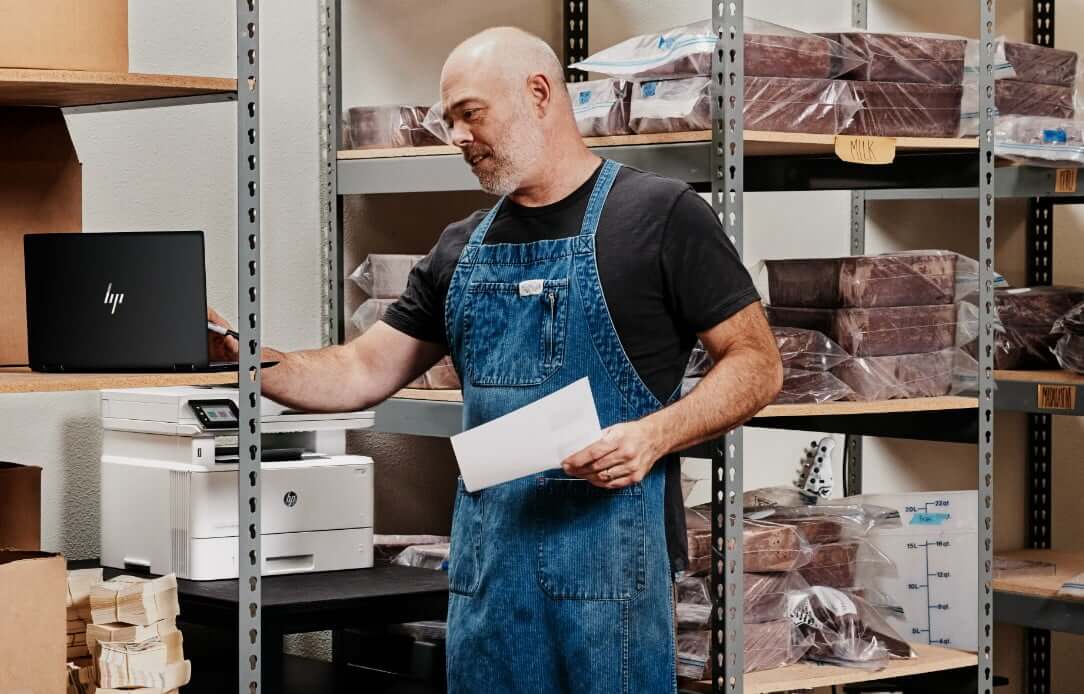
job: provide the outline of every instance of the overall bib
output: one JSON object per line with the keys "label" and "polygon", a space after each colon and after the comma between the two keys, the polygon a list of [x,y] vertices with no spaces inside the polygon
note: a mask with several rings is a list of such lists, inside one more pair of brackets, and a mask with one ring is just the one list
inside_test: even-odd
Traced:
{"label": "overall bib", "polygon": [[[676,689],[672,591],[664,524],[664,470],[657,466],[641,483],[621,490],[604,490],[555,470],[468,494],[460,482],[455,504],[449,572],[450,592],[447,651],[449,694],[672,694]],[[464,428],[473,428],[517,409],[587,376],[603,428],[641,418],[662,407],[629,361],[613,325],[599,279],[595,253],[596,229],[620,165],[606,160],[593,189],[579,236],[520,244],[482,244],[502,202],[498,202],[473,233],[453,274],[445,309],[450,352],[463,382]]]}

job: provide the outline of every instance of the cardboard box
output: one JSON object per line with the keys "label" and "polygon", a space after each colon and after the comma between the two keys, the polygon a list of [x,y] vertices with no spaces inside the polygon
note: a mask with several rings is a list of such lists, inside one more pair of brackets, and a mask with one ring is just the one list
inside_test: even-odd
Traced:
{"label": "cardboard box", "polygon": [[[23,239],[25,233],[66,232],[81,231],[82,213],[81,168],[61,111],[53,108],[0,108],[0,364],[24,364],[28,363],[27,350]],[[0,0],[0,7],[5,6],[6,0]]]}
{"label": "cardboard box", "polygon": [[49,553],[11,550],[0,552],[0,604],[0,685],[0,692],[14,692],[40,694],[65,694],[67,679],[64,663],[66,651],[65,616],[65,598],[67,590],[66,562],[62,556]]}
{"label": "cardboard box", "polygon": [[40,550],[41,509],[41,468],[21,465],[14,463],[0,462],[0,548],[8,548],[28,550]]}
{"label": "cardboard box", "polygon": [[0,0],[0,67],[117,72],[128,72],[128,0]]}

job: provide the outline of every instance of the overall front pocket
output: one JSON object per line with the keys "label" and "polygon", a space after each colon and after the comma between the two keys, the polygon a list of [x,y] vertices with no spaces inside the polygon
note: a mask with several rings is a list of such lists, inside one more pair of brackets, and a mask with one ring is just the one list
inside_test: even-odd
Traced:
{"label": "overall front pocket", "polygon": [[453,593],[471,597],[477,590],[480,579],[480,570],[483,512],[482,492],[468,493],[459,479],[453,515],[448,568],[449,578],[449,590]]}
{"label": "overall front pocket", "polygon": [[474,386],[527,386],[541,384],[563,365],[568,307],[568,279],[554,280],[535,280],[518,283],[478,282],[468,285],[464,314],[466,365],[467,375]]}
{"label": "overall front pocket", "polygon": [[600,489],[584,481],[560,478],[540,478],[536,489],[535,518],[538,536],[538,576],[541,587],[551,598],[589,600],[628,600],[643,591],[645,586],[646,540],[645,509],[642,486],[638,484],[619,490]]}

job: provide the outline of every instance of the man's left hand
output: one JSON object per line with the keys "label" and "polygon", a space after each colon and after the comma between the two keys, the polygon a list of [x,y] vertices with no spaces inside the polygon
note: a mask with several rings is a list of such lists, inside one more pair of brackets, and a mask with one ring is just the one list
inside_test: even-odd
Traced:
{"label": "man's left hand", "polygon": [[659,436],[648,423],[643,420],[615,425],[604,430],[599,441],[565,459],[561,465],[566,474],[584,479],[597,487],[612,489],[624,488],[643,480],[657,460],[665,454]]}

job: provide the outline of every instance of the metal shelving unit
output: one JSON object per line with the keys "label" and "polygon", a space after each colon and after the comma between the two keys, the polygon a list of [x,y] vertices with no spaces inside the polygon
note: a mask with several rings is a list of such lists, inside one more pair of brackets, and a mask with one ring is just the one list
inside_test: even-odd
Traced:
{"label": "metal shelving unit", "polygon": [[[1057,192],[1055,171],[1027,166],[995,167],[992,133],[994,112],[993,44],[996,33],[995,0],[980,0],[980,139],[944,141],[897,139],[897,159],[892,165],[875,167],[845,163],[834,155],[832,138],[743,131],[743,90],[729,87],[743,84],[743,0],[710,4],[719,43],[713,62],[713,129],[709,132],[653,137],[599,138],[589,142],[601,156],[686,181],[711,196],[713,206],[739,251],[743,241],[743,192],[806,190],[851,190],[850,248],[855,255],[865,252],[866,203],[886,199],[975,199],[979,202],[980,293],[978,396],[950,402],[897,401],[844,407],[770,408],[747,425],[847,434],[845,492],[862,492],[862,435],[976,443],[979,517],[977,654],[958,658],[936,668],[978,666],[978,694],[992,694],[993,613],[1006,605],[1006,621],[1047,628],[1066,625],[1084,613],[1084,608],[1058,603],[1058,616],[1049,614],[1050,597],[1015,598],[992,580],[993,506],[993,430],[995,410],[1031,412],[1032,518],[1040,518],[1033,531],[1033,544],[1049,543],[1049,413],[1084,414],[1084,379],[1060,373],[993,372],[993,304],[995,201],[999,198],[1043,198],[1034,205],[1034,229],[1029,230],[1029,265],[1048,274],[1029,277],[1035,284],[1048,282],[1052,249],[1050,205],[1084,201],[1084,182],[1071,192]],[[342,199],[344,195],[478,190],[477,182],[452,148],[338,152],[341,66],[340,0],[323,0],[325,64],[320,84],[325,106],[324,242],[325,254],[325,343],[344,340]],[[767,678],[742,675],[742,607],[727,598],[741,593],[741,548],[742,442],[740,429],[721,440],[698,448],[697,455],[712,458],[713,545],[721,556],[711,567],[716,602],[712,682],[703,684],[713,692],[780,691],[767,682],[785,682],[789,673],[782,670]],[[449,395],[405,391],[378,408],[375,431],[448,437],[461,431],[462,404]],[[565,57],[586,52],[587,1],[563,2]],[[1049,641],[1032,634],[1032,692],[1045,692],[1048,684]],[[1050,45],[1053,37],[1053,1],[1035,0],[1036,41]],[[867,0],[852,0],[852,22],[858,29],[867,27]],[[791,688],[802,686],[801,674],[795,669]],[[853,669],[848,680],[839,676],[833,683],[856,682]],[[1035,687],[1038,675],[1045,675],[1047,684]]]}
{"label": "metal shelving unit", "polygon": [[245,529],[240,539],[242,581],[238,635],[239,647],[238,692],[252,694],[260,688],[260,598],[259,471],[260,449],[259,414],[260,364],[259,251],[260,247],[259,170],[259,29],[258,0],[236,0],[237,53],[237,80],[201,77],[41,70],[0,70],[0,107],[60,107],[66,114],[168,107],[237,100],[238,296],[239,331],[242,348],[240,376],[231,374],[40,374],[23,369],[0,369],[0,394],[54,392],[119,388],[240,383],[239,420],[248,424],[240,429],[241,471],[238,489],[238,514]]}

